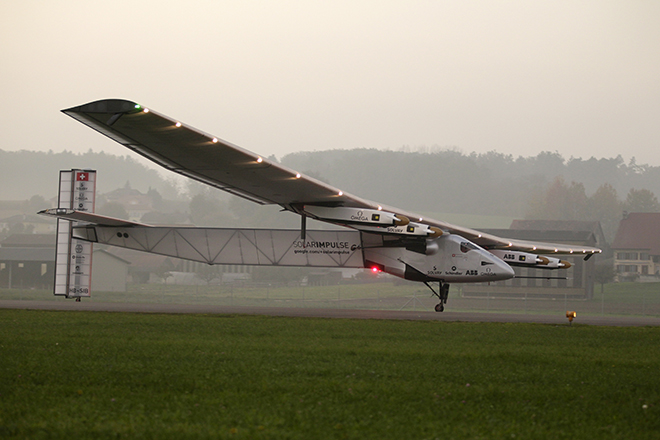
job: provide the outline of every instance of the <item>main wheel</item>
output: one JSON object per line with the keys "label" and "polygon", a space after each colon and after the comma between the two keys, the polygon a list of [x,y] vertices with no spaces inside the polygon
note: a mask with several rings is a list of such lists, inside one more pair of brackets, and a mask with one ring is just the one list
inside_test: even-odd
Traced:
{"label": "main wheel", "polygon": [[444,305],[441,303],[440,303],[435,306],[435,311],[438,312],[443,312],[444,310]]}

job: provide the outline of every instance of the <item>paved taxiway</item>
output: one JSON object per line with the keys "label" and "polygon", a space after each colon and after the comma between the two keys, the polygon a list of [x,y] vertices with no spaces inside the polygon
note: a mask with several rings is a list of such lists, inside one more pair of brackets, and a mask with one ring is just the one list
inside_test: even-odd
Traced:
{"label": "paved taxiway", "polygon": [[[407,311],[311,308],[254,307],[174,304],[130,303],[110,303],[85,301],[79,302],[63,299],[51,301],[0,300],[0,308],[11,309],[53,310],[119,312],[183,314],[224,314],[261,315],[291,317],[306,317],[360,319],[421,320],[478,322],[501,322],[557,324],[568,325],[568,319],[561,314],[551,315],[456,312],[448,311],[441,313],[429,311]],[[590,316],[578,315],[574,322],[580,324],[611,326],[660,326],[660,318],[653,317],[627,316]]]}

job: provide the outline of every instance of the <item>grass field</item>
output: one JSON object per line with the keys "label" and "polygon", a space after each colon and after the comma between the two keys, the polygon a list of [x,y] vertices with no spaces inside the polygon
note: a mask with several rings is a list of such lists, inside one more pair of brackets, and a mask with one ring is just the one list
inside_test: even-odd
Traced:
{"label": "grass field", "polygon": [[659,439],[660,431],[660,328],[629,328],[516,324],[341,320],[239,316],[177,315],[0,310],[0,438],[216,438],[293,439],[328,438],[457,439],[461,438],[608,439]]}

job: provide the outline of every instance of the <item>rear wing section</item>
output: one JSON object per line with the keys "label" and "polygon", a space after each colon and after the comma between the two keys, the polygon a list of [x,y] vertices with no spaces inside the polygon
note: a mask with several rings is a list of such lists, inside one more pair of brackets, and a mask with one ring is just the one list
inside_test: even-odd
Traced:
{"label": "rear wing section", "polygon": [[[74,238],[73,229],[78,225],[78,221],[57,218],[57,233],[55,266],[54,295],[76,298],[77,302],[82,297],[89,297],[91,293],[92,243]],[[57,210],[66,211],[74,210],[93,213],[95,206],[96,180],[96,170],[87,170],[73,169],[60,172],[58,202]]]}

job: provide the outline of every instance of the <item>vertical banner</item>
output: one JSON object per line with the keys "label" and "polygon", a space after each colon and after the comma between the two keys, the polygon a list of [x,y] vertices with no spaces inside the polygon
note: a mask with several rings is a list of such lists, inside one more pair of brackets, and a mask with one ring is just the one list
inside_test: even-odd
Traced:
{"label": "vertical banner", "polygon": [[[91,293],[92,243],[72,238],[72,228],[76,222],[58,219],[57,232],[55,271],[54,294],[72,298],[89,297]],[[69,171],[60,171],[59,193],[58,200],[58,208],[63,209],[90,212],[94,212],[96,176],[96,171],[73,169]]]}

